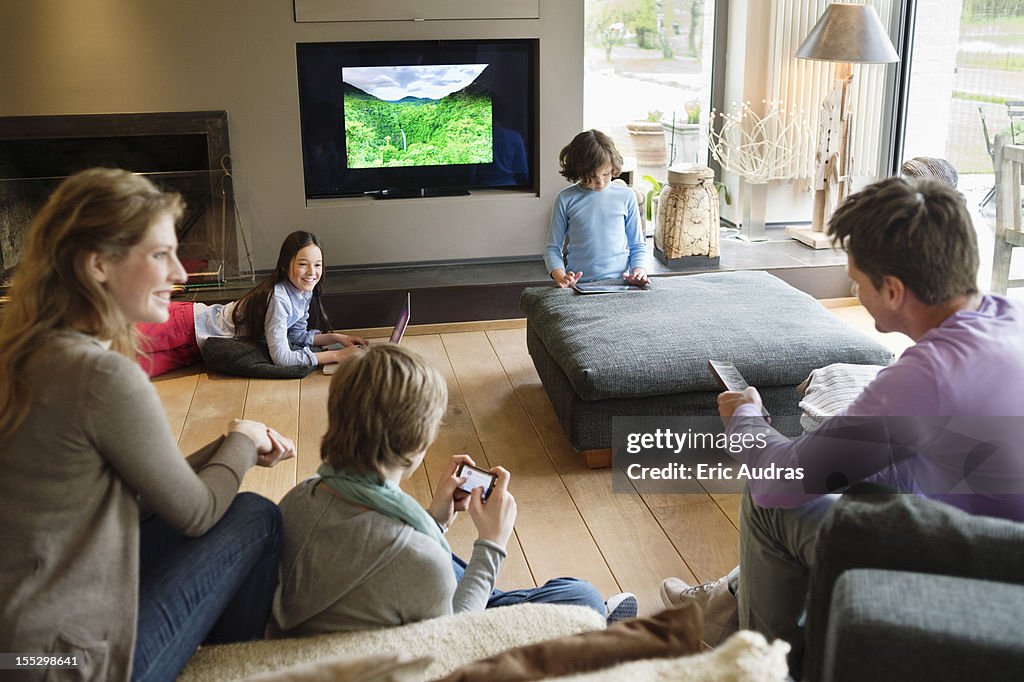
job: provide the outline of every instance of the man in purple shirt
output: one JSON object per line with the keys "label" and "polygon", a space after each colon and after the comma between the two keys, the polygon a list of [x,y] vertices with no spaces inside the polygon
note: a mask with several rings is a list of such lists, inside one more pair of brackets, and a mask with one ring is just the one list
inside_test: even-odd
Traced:
{"label": "man in purple shirt", "polygon": [[803,481],[751,480],[741,502],[740,566],[718,581],[692,587],[673,577],[664,581],[661,594],[667,606],[697,600],[705,609],[705,639],[712,646],[739,627],[757,630],[769,638],[785,638],[793,647],[790,661],[799,660],[803,644],[801,622],[818,531],[839,495],[825,493],[868,478],[901,490],[924,495],[978,514],[1024,521],[1024,459],[1018,451],[1024,413],[1019,387],[1024,384],[1024,306],[1001,297],[977,292],[978,251],[973,225],[963,197],[951,187],[933,182],[889,178],[853,195],[835,212],[829,227],[832,240],[848,251],[848,271],[860,300],[881,332],[901,331],[916,342],[892,365],[884,370],[843,413],[813,432],[791,440],[772,430],[761,415],[762,400],[755,388],[719,394],[718,407],[728,434],[762,433],[765,444],[732,456],[752,468],[772,466],[804,470]]}

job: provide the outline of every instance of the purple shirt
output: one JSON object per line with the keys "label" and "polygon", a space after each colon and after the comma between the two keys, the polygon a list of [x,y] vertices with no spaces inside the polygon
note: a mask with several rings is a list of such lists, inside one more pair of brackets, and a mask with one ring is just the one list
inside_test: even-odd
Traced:
{"label": "purple shirt", "polygon": [[[925,334],[892,365],[882,370],[846,411],[817,430],[792,440],[768,428],[765,447],[749,448],[733,457],[751,466],[801,467],[814,473],[845,472],[849,483],[866,478],[943,501],[972,513],[1024,520],[1024,347],[1024,306],[999,296],[984,295],[977,310],[959,311]],[[794,508],[823,494],[800,481],[750,480],[752,497],[761,506]],[[738,408],[726,432],[763,431],[766,425],[754,405],[746,404]]]}

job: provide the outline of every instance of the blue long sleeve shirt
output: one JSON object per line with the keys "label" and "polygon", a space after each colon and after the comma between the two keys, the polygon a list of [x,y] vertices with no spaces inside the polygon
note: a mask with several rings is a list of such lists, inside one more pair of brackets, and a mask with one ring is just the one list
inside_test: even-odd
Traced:
{"label": "blue long sleeve shirt", "polygon": [[647,267],[647,254],[645,240],[640,228],[637,201],[632,189],[619,184],[611,184],[601,191],[590,190],[575,184],[564,189],[557,195],[552,212],[548,241],[544,254],[545,264],[549,273],[559,268],[575,272],[582,271],[581,281],[621,278],[623,272]]}

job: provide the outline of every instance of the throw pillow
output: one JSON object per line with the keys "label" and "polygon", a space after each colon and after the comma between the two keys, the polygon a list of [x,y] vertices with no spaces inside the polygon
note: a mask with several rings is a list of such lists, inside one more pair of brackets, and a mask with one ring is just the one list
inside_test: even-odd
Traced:
{"label": "throw pillow", "polygon": [[302,664],[278,671],[261,674],[248,678],[250,682],[421,682],[426,679],[426,670],[432,661],[430,657],[411,658],[397,654],[383,654],[363,657],[337,657],[311,663]]}
{"label": "throw pillow", "polygon": [[304,378],[318,367],[305,365],[285,366],[274,364],[265,342],[252,341],[221,337],[214,337],[206,340],[201,353],[208,370],[219,373],[254,378],[283,379]]}
{"label": "throw pillow", "polygon": [[446,682],[489,682],[495,680],[512,682],[543,679],[549,677],[602,669],[624,661],[677,656],[691,654],[701,650],[701,610],[696,604],[689,604],[680,608],[667,610],[647,618],[620,621],[603,630],[588,632],[516,648],[457,669],[442,679]]}
{"label": "throw pillow", "polygon": [[799,404],[803,412],[800,419],[801,425],[805,431],[814,431],[827,419],[837,414],[855,400],[867,385],[871,383],[883,366],[835,363],[825,367],[813,370],[805,381],[796,388],[804,395]]}

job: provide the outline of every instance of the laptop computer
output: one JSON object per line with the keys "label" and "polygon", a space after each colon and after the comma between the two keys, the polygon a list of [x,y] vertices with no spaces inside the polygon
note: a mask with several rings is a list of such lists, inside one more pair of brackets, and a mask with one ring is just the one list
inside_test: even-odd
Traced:
{"label": "laptop computer", "polygon": [[390,336],[389,342],[395,344],[399,344],[403,338],[411,316],[411,293],[407,293],[405,302]]}
{"label": "laptop computer", "polygon": [[[402,341],[411,317],[411,293],[407,292],[405,301],[395,323],[390,336],[388,342],[394,344],[398,344]],[[323,366],[323,373],[329,375],[335,373],[338,367],[338,363],[332,363]]]}

